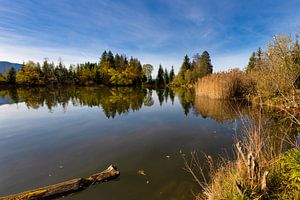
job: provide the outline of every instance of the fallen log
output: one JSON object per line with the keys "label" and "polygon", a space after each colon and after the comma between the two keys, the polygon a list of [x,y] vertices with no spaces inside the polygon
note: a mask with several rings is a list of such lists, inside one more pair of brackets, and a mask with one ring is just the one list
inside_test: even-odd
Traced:
{"label": "fallen log", "polygon": [[11,195],[4,197],[0,197],[0,200],[47,200],[60,197],[76,192],[83,190],[92,185],[98,183],[107,181],[115,178],[119,176],[121,174],[120,173],[117,169],[117,168],[112,165],[105,170],[99,173],[91,175],[90,177],[86,178],[79,178],[48,186],[32,190],[17,194]]}

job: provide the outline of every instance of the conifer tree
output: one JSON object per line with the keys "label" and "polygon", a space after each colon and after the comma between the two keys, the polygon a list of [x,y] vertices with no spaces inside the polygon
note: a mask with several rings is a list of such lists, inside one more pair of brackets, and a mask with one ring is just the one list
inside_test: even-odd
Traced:
{"label": "conifer tree", "polygon": [[165,84],[169,84],[169,74],[167,69],[165,67],[164,74],[164,78]]}
{"label": "conifer tree", "polygon": [[175,78],[174,67],[172,66],[169,76],[169,81],[170,83],[173,82],[174,78]]}
{"label": "conifer tree", "polygon": [[261,48],[259,46],[259,48],[256,55],[257,55],[256,61],[256,65],[255,68],[258,69],[262,67],[262,64],[263,60],[262,62],[263,57],[263,53]]}
{"label": "conifer tree", "polygon": [[184,74],[187,70],[191,69],[191,65],[190,60],[188,56],[189,55],[185,55],[182,65],[181,64],[180,74]]}
{"label": "conifer tree", "polygon": [[256,56],[255,52],[253,52],[250,58],[247,66],[246,71],[247,72],[253,71],[256,67]]}
{"label": "conifer tree", "polygon": [[164,71],[160,63],[157,75],[157,79],[156,80],[157,86],[161,86],[165,84],[164,79]]}
{"label": "conifer tree", "polygon": [[200,67],[201,75],[202,77],[212,73],[213,71],[213,65],[212,67],[210,56],[208,52],[206,51],[204,51],[201,56],[200,59]]}

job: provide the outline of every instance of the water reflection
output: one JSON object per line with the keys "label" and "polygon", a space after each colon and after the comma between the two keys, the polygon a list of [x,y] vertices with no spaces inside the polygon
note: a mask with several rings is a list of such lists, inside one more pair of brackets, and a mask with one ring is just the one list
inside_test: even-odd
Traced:
{"label": "water reflection", "polygon": [[0,91],[0,95],[5,102],[6,103],[14,103],[22,101],[26,104],[28,108],[37,109],[46,106],[50,111],[57,106],[62,106],[65,110],[70,103],[73,106],[82,106],[97,107],[101,106],[107,118],[113,118],[117,115],[125,114],[131,111],[137,111],[142,107],[143,103],[147,106],[153,106],[152,92],[145,89],[124,87],[125,88],[108,88],[104,87],[102,88],[61,88],[53,90],[46,88],[23,88],[4,90]]}
{"label": "water reflection", "polygon": [[[146,199],[192,199],[191,189],[198,193],[198,189],[194,184],[191,177],[182,170],[183,164],[180,151],[187,153],[194,149],[216,158],[226,150],[226,155],[231,152],[233,143],[233,126],[236,122],[240,124],[241,117],[262,121],[264,128],[270,127],[270,132],[275,140],[283,130],[290,130],[293,134],[297,132],[297,127],[289,122],[283,113],[277,111],[257,108],[238,102],[217,101],[195,96],[193,90],[152,90],[140,88],[73,88],[51,89],[43,88],[35,88],[27,89],[23,88],[0,90],[0,105],[22,102],[17,106],[0,106],[0,160],[1,164],[0,169],[0,195],[18,192],[35,187],[47,185],[76,177],[86,176],[102,168],[106,168],[107,164],[116,163],[122,171],[121,179],[66,198],[71,200],[88,199],[97,199],[100,195],[107,199],[138,199],[142,196]],[[143,177],[137,174],[138,169],[144,169],[149,176]],[[61,108],[65,109],[65,113],[55,112]],[[58,169],[59,165],[64,165],[64,169]]]}
{"label": "water reflection", "polygon": [[224,122],[224,121],[228,122],[232,122],[236,119],[241,117],[240,115],[246,111],[247,105],[246,103],[237,101],[226,101],[216,100],[210,99],[206,97],[201,97],[197,96],[195,99],[195,104],[194,106],[196,114],[200,115],[204,118],[208,117],[218,122]]}
{"label": "water reflection", "polygon": [[[263,110],[259,108],[250,105],[244,102],[215,100],[204,97],[196,96],[193,89],[181,89],[173,90],[168,88],[154,91],[150,89],[127,87],[115,87],[110,88],[106,87],[97,88],[91,87],[82,87],[80,88],[72,87],[66,88],[52,89],[44,88],[13,88],[0,90],[0,104],[8,104],[24,102],[29,109],[38,109],[42,107],[47,107],[50,111],[57,106],[61,106],[65,109],[69,106],[78,106],[101,107],[104,113],[107,118],[113,118],[117,115],[125,114],[140,110],[143,106],[150,107],[154,105],[155,93],[159,105],[168,104],[174,104],[176,95],[183,111],[186,116],[190,114],[204,118],[208,117],[219,123],[222,122],[232,122],[246,115],[257,120],[259,112],[263,113],[263,119],[269,126],[275,124],[291,124],[285,120],[289,117],[283,117],[284,113],[277,110],[264,108]],[[290,127],[285,127],[285,129]]]}
{"label": "water reflection", "polygon": [[[58,106],[62,106],[65,110],[68,105],[76,106],[102,107],[103,111],[108,118],[113,118],[117,115],[125,114],[131,111],[137,111],[143,106],[150,107],[154,105],[153,92],[151,89],[124,87],[111,88],[105,87],[99,88],[87,87],[81,88],[70,87],[66,88],[51,89],[45,88],[13,88],[2,90],[0,92],[0,104],[9,104],[21,102],[25,102],[27,107],[33,109],[38,109],[41,107],[47,107],[49,111]],[[175,98],[175,91],[168,88],[166,89],[160,89],[155,91],[160,106],[169,102],[173,105]],[[194,99],[192,97],[189,92],[183,92],[183,89],[182,92],[178,92],[179,100],[182,105],[185,114],[187,115],[192,107]]]}

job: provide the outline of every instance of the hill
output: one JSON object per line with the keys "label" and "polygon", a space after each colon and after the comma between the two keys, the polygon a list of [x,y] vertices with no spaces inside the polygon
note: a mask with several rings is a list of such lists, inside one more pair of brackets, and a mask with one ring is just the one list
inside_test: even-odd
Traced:
{"label": "hill", "polygon": [[6,61],[0,61],[0,73],[2,73],[7,70],[8,70],[13,67],[18,71],[20,68],[21,70],[22,64],[15,63],[11,63]]}

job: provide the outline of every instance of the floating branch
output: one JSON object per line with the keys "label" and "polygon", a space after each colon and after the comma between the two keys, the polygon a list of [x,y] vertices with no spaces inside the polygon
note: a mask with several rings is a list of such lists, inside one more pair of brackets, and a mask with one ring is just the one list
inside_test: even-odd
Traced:
{"label": "floating branch", "polygon": [[0,200],[43,200],[47,199],[47,200],[59,197],[83,190],[92,185],[97,183],[109,181],[110,180],[116,178],[120,175],[120,173],[117,169],[117,168],[112,165],[105,170],[99,173],[94,174],[87,178],[79,178],[48,186],[28,191],[18,194],[16,194],[4,197],[0,197]]}

